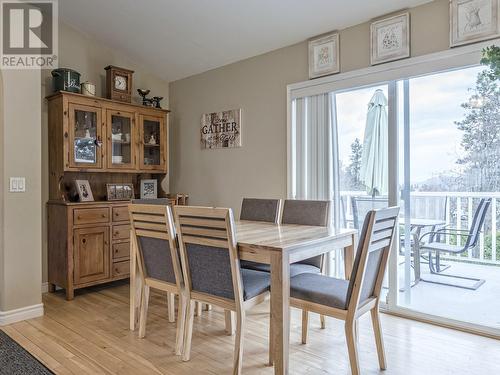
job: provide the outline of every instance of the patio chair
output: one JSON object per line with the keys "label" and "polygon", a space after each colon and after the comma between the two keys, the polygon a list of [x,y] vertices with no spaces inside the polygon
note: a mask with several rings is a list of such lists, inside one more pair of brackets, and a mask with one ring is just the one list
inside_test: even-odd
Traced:
{"label": "patio chair", "polygon": [[[392,207],[368,212],[364,222],[350,280],[338,279],[322,275],[312,274],[303,274],[293,277],[290,282],[290,303],[292,307],[323,314],[345,321],[345,331],[352,374],[360,374],[356,334],[356,326],[359,317],[370,311],[378,354],[379,365],[382,370],[386,368],[386,362],[379,313],[379,302],[383,280],[395,231],[399,207]],[[307,319],[302,321],[302,343],[307,343]]]}
{"label": "patio chair", "polygon": [[156,289],[167,292],[169,322],[175,322],[174,295],[179,295],[178,321],[177,326],[175,353],[180,356],[182,350],[185,319],[186,301],[183,291],[184,285],[179,257],[178,255],[177,238],[172,214],[168,199],[158,199],[156,200],[134,200],[128,207],[131,221],[132,243],[134,247],[139,270],[139,276],[142,280],[142,285],[138,336],[144,338],[146,331],[146,322],[148,309],[150,288]]}
{"label": "patio chair", "polygon": [[175,206],[174,211],[180,250],[187,302],[186,324],[184,342],[183,361],[188,361],[190,357],[195,301],[218,306],[226,311],[226,320],[229,311],[235,311],[237,319],[233,369],[233,374],[240,374],[242,365],[243,342],[245,311],[258,304],[265,301],[265,297],[269,294],[270,284],[270,273],[240,268],[240,264],[235,233],[233,214],[231,209],[187,206]]}
{"label": "patio chair", "polygon": [[[470,228],[467,230],[462,230],[451,228],[445,228],[426,233],[420,238],[419,242],[422,243],[427,236],[432,240],[420,245],[420,252],[429,252],[429,266],[431,274],[436,274],[443,277],[474,281],[475,283],[471,286],[466,286],[437,281],[421,279],[423,281],[438,284],[457,287],[465,289],[476,290],[486,281],[481,279],[449,274],[442,274],[443,270],[440,261],[440,257],[441,253],[446,253],[456,255],[464,253],[476,247],[480,237],[480,233],[484,223],[491,202],[491,198],[486,199],[481,199],[474,215]],[[456,236],[457,245],[441,242],[442,239],[450,235]],[[465,245],[460,245],[464,236],[466,238]],[[435,260],[433,260],[433,253],[435,253]]]}

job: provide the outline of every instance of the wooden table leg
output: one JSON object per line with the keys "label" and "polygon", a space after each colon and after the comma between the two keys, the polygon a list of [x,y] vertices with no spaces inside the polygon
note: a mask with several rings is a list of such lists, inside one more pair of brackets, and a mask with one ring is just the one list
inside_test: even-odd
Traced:
{"label": "wooden table leg", "polygon": [[289,342],[290,328],[289,330],[290,318],[289,299],[290,289],[289,278],[290,268],[288,255],[281,252],[274,252],[271,255],[271,313],[272,335],[270,344],[274,349],[273,358],[275,374],[288,374],[289,358]]}
{"label": "wooden table leg", "polygon": [[350,245],[345,247],[344,250],[344,264],[345,280],[349,280],[352,272],[357,243],[357,234],[352,234],[351,238],[352,240],[351,244]]}

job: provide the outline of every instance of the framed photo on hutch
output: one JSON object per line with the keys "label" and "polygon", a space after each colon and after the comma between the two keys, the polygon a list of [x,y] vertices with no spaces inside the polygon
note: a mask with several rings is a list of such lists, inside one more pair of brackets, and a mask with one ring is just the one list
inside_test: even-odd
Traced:
{"label": "framed photo on hutch", "polygon": [[143,199],[156,199],[157,197],[157,180],[153,179],[143,179],[145,180],[141,180],[141,185],[140,198]]}

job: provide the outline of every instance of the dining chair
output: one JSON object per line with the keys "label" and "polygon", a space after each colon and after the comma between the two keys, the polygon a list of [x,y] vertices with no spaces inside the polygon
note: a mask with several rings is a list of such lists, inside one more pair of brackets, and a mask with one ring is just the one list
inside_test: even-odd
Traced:
{"label": "dining chair", "polygon": [[[327,315],[345,321],[345,331],[352,374],[360,374],[356,335],[356,323],[358,318],[368,312],[371,313],[372,322],[378,354],[379,364],[382,370],[386,368],[386,362],[379,313],[379,302],[381,289],[390,251],[394,238],[399,207],[391,207],[389,208],[369,211],[365,218],[350,280],[339,279],[317,274],[301,274],[292,278],[290,282],[290,305],[295,308]],[[307,343],[307,321],[303,321],[302,332],[302,343]]]}
{"label": "dining chair", "polygon": [[138,334],[141,339],[145,336],[147,315],[149,301],[150,287],[167,293],[169,321],[175,322],[174,299],[175,295],[179,296],[178,316],[175,351],[178,356],[182,353],[183,345],[183,337],[185,321],[186,299],[183,291],[184,286],[173,217],[170,205],[166,204],[168,200],[153,200],[149,201],[135,200],[128,206],[131,224],[132,242],[139,270],[139,276],[142,280],[142,286],[139,319],[139,329]]}
{"label": "dining chair", "polygon": [[220,307],[227,312],[232,311],[236,312],[236,335],[233,366],[233,374],[240,374],[242,365],[243,339],[245,311],[259,303],[263,302],[270,289],[270,274],[240,267],[232,210],[227,208],[216,208],[185,206],[174,206],[174,212],[180,249],[182,269],[186,286],[187,308],[183,360],[187,362],[190,358],[194,311],[194,305],[196,301]]}
{"label": "dining chair", "polygon": [[240,216],[240,220],[257,221],[267,222],[274,223],[278,223],[279,219],[280,209],[281,203],[281,199],[269,199],[247,198],[243,198],[241,207]]}
{"label": "dining chair", "polygon": [[[288,199],[284,201],[281,224],[292,224],[316,226],[328,226],[330,210],[330,201],[316,200],[292,200]],[[325,258],[324,254],[313,257],[297,262],[290,265],[290,277],[305,273],[319,274],[324,272]],[[320,314],[321,329],[327,328],[324,315]],[[303,319],[307,320],[308,316],[307,311],[303,309]]]}
{"label": "dining chair", "polygon": [[[278,223],[279,219],[281,200],[279,199],[254,199],[244,198],[242,202],[242,207],[240,215],[240,220],[260,221],[263,222]],[[312,272],[316,273],[320,272],[321,264],[321,256],[318,256],[316,261],[312,260],[295,263],[290,266],[290,275],[291,277],[304,272]],[[252,269],[264,272],[270,272],[270,265],[267,264],[249,261],[241,261],[241,267]],[[305,202],[314,202],[311,204],[316,205],[316,201],[302,201]],[[319,212],[320,216],[324,213],[323,212]],[[317,225],[315,224],[303,224],[306,225]],[[309,203],[305,205],[309,207]],[[318,211],[322,211],[322,209],[318,209]]]}

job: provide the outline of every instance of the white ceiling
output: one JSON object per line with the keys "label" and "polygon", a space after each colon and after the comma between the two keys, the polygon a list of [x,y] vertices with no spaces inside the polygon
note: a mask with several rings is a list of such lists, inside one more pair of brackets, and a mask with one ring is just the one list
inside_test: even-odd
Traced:
{"label": "white ceiling", "polygon": [[140,64],[167,81],[172,81],[302,41],[322,33],[354,25],[399,9],[416,6],[431,0],[139,0],[59,0],[61,19],[71,26],[124,53],[132,60]]}

